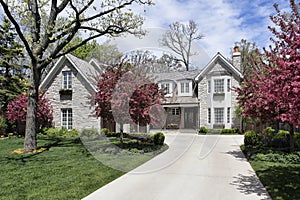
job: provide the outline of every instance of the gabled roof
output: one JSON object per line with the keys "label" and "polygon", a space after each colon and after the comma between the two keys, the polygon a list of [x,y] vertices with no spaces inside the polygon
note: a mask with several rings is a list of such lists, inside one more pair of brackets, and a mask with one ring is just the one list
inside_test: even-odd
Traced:
{"label": "gabled roof", "polygon": [[64,67],[64,62],[65,64],[68,60],[71,64],[76,70],[87,84],[87,85],[91,90],[95,92],[97,91],[96,86],[96,78],[102,70],[99,66],[94,66],[89,63],[70,54],[67,54],[59,59],[55,64],[47,75],[42,82],[40,86],[40,90],[44,90],[48,88],[50,86],[51,80],[53,80],[59,71]]}
{"label": "gabled roof", "polygon": [[243,76],[241,72],[235,67],[219,52],[218,52],[204,68],[196,77],[195,80],[198,81],[199,81],[208,74],[215,65],[217,62],[221,62],[225,65],[221,65],[223,66],[227,69],[226,70],[230,72],[234,75],[240,78],[243,78]]}

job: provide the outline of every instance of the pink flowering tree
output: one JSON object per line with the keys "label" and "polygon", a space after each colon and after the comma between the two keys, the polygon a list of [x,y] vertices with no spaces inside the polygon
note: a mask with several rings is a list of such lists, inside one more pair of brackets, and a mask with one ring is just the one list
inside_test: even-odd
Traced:
{"label": "pink flowering tree", "polygon": [[[26,121],[27,107],[27,97],[25,94],[21,94],[18,96],[12,101],[8,104],[6,115],[7,115],[7,119],[16,122],[20,122],[25,123]],[[49,101],[44,95],[40,94],[39,96],[39,100],[37,114],[37,126],[39,129],[50,126],[52,122],[53,118],[52,106],[51,105]]]}
{"label": "pink flowering tree", "polygon": [[265,55],[266,59],[263,65],[262,70],[254,72],[251,77],[246,77],[241,88],[237,90],[239,94],[238,101],[243,110],[243,115],[247,117],[257,118],[263,121],[273,121],[275,120],[290,124],[290,147],[292,152],[294,149],[294,127],[299,127],[300,123],[300,50],[300,17],[299,13],[300,3],[296,4],[293,0],[290,1],[291,8],[291,12],[287,13],[280,11],[277,4],[274,5],[277,14],[270,17],[275,26],[268,29],[275,35],[275,38],[271,38],[273,45],[269,50],[265,50]]}
{"label": "pink flowering tree", "polygon": [[116,122],[120,124],[120,138],[121,144],[123,139],[123,125],[127,123],[134,123],[143,125],[150,124],[154,124],[160,121],[160,117],[158,112],[160,109],[158,108],[164,96],[164,91],[159,89],[157,84],[153,83],[147,78],[144,76],[139,75],[129,70],[133,68],[128,64],[118,64],[120,65],[109,68],[107,72],[101,75],[98,84],[98,91],[94,96],[96,107],[96,115],[112,122]]}

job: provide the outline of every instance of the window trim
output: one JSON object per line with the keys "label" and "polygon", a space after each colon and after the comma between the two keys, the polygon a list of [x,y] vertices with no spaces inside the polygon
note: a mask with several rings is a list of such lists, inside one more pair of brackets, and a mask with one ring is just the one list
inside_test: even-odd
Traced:
{"label": "window trim", "polygon": [[231,123],[231,109],[229,106],[227,109],[227,123]]}
{"label": "window trim", "polygon": [[63,127],[67,129],[68,130],[74,129],[73,128],[73,113],[72,108],[62,108],[61,111],[61,127]]}
{"label": "window trim", "polygon": [[[224,93],[224,79],[214,79],[214,93]],[[216,83],[219,82],[221,83]]]}
{"label": "window trim", "polygon": [[72,80],[72,71],[62,71],[62,89],[72,89],[72,83],[73,85]]}
{"label": "window trim", "polygon": [[224,124],[224,108],[218,107],[219,108],[214,108],[214,123],[217,124]]}
{"label": "window trim", "polygon": [[172,115],[175,116],[179,116],[180,114],[180,108],[172,108]]}

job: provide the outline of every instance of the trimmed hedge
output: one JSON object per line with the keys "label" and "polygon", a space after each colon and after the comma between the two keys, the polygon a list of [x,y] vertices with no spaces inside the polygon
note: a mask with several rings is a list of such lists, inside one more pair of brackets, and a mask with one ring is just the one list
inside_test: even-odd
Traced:
{"label": "trimmed hedge", "polygon": [[205,134],[209,131],[208,130],[206,127],[202,126],[201,126],[199,130],[199,133],[201,134]]}
{"label": "trimmed hedge", "polygon": [[154,140],[154,144],[157,145],[163,145],[164,143],[165,137],[163,133],[162,132],[158,132],[154,134],[153,138]]}

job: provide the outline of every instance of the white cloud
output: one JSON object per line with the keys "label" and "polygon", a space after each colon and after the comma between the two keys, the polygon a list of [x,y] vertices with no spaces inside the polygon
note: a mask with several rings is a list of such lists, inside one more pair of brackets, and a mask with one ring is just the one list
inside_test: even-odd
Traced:
{"label": "white cloud", "polygon": [[[271,23],[269,19],[269,15],[274,13],[273,5],[275,2],[267,0],[254,0],[250,1],[230,0],[215,0],[211,1],[201,0],[155,0],[155,6],[147,7],[146,6],[145,23],[144,27],[155,27],[168,28],[168,25],[176,21],[184,23],[191,19],[198,23],[199,29],[205,36],[205,37],[196,43],[203,48],[212,57],[215,53],[220,52],[226,57],[230,57],[230,50],[233,46],[235,42],[245,39],[252,42],[256,42],[261,47],[265,47],[270,43],[269,38],[271,35],[267,28]],[[279,5],[285,9],[289,4],[284,0],[280,0]],[[135,11],[140,12],[139,7]]]}

